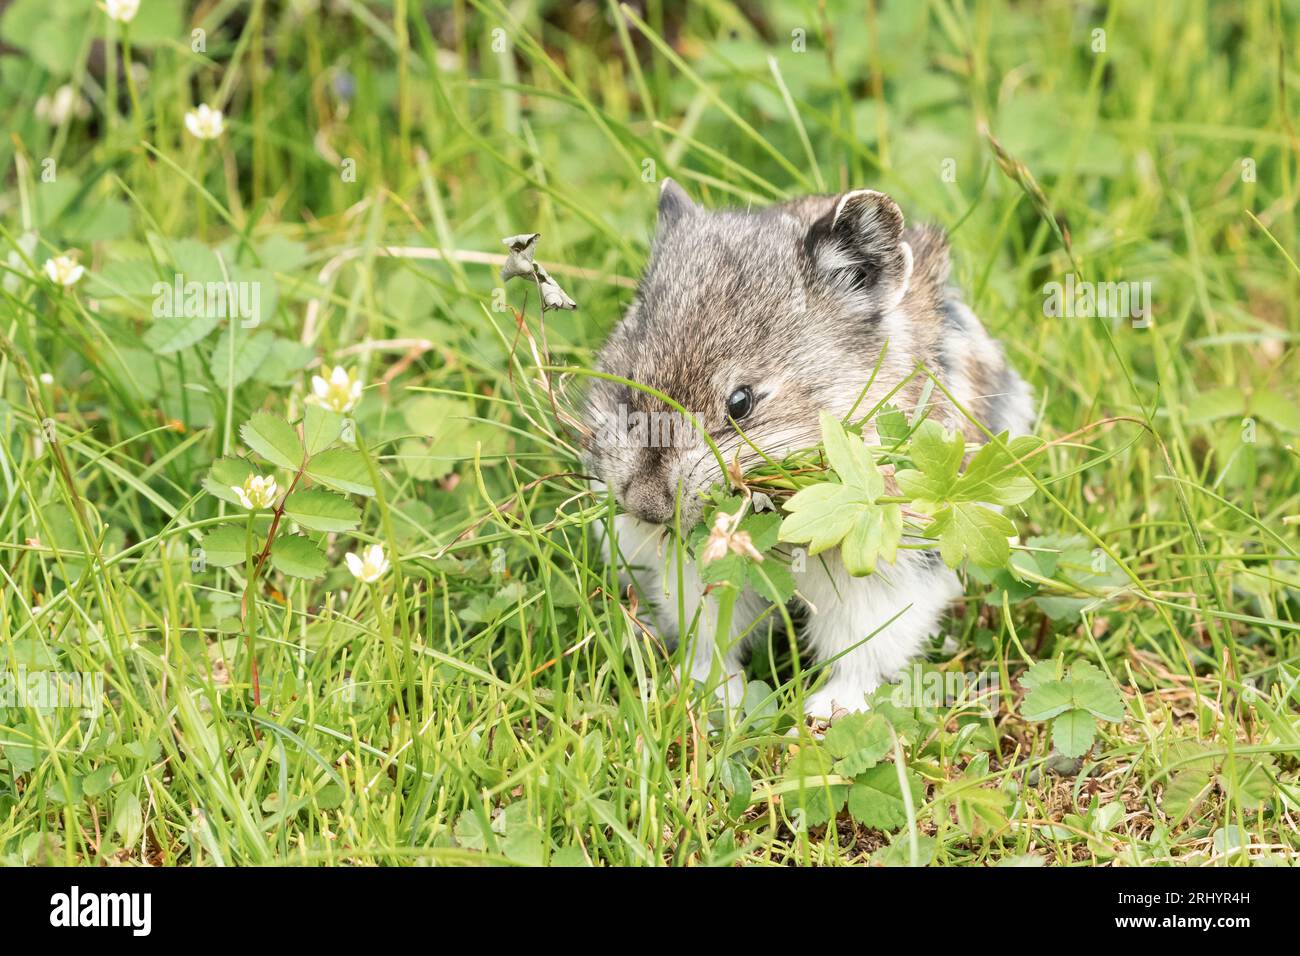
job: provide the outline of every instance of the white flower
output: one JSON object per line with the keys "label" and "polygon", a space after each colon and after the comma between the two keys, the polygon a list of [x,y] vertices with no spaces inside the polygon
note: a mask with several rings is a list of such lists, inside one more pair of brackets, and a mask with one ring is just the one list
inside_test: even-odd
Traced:
{"label": "white flower", "polygon": [[185,116],[185,124],[187,129],[192,135],[201,140],[210,140],[218,138],[224,130],[224,117],[221,111],[210,107],[206,104],[201,104],[197,109],[187,112]]}
{"label": "white flower", "polygon": [[241,486],[231,486],[231,490],[235,493],[243,507],[253,511],[269,507],[273,504],[278,491],[276,480],[273,476],[250,475]]}
{"label": "white flower", "polygon": [[319,375],[311,377],[313,394],[308,400],[339,413],[346,413],[355,408],[362,394],[363,384],[353,371],[349,371],[340,366],[332,368],[326,367],[322,369],[326,374],[325,378]]}
{"label": "white flower", "polygon": [[52,96],[43,94],[35,103],[34,110],[36,118],[53,126],[60,126],[74,117],[85,118],[91,114],[89,105],[73,86],[65,84],[59,87]]}
{"label": "white flower", "polygon": [[85,269],[70,256],[61,255],[45,261],[44,268],[45,274],[52,281],[67,288],[75,285],[85,273]]}
{"label": "white flower", "polygon": [[138,12],[140,0],[105,0],[105,13],[112,19],[124,23],[130,22]]}
{"label": "white flower", "polygon": [[749,532],[738,530],[740,512],[733,515],[720,511],[716,516],[714,526],[700,555],[700,563],[709,563],[725,556],[728,551],[760,561],[764,560],[763,556],[754,546]]}
{"label": "white flower", "polygon": [[374,583],[388,570],[389,564],[382,546],[377,544],[364,549],[359,557],[356,553],[349,552],[345,556],[345,561],[349,570],[355,578],[366,583]]}

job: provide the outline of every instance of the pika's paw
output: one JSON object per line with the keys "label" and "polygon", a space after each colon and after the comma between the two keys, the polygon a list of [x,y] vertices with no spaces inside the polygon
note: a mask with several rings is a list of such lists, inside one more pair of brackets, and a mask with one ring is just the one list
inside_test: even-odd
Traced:
{"label": "pika's paw", "polygon": [[833,680],[805,699],[805,715],[820,720],[828,721],[842,714],[869,710],[867,698],[875,690],[875,686]]}

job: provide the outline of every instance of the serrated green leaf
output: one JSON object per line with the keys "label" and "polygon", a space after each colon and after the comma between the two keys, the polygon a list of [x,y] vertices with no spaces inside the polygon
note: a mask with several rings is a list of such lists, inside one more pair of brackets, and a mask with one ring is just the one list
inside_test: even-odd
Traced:
{"label": "serrated green leaf", "polygon": [[1121,722],[1125,715],[1123,699],[1110,682],[1102,679],[1079,680],[1072,677],[1073,694],[1075,705],[1090,712],[1096,717],[1109,722]]}
{"label": "serrated green leaf", "polygon": [[888,721],[876,712],[855,712],[840,718],[827,731],[824,741],[828,751],[837,759],[833,768],[835,772],[843,776],[856,777],[872,767],[893,749],[893,740]]}
{"label": "serrated green leaf", "polygon": [[339,438],[344,418],[337,412],[319,405],[307,405],[303,421],[303,437],[307,453],[313,456],[325,450]]}
{"label": "serrated green leaf", "polygon": [[[249,329],[234,329],[229,324],[218,338],[209,363],[210,372],[217,386],[223,389],[240,385],[252,376],[270,352],[271,336],[255,334]],[[232,358],[232,341],[234,354]]]}
{"label": "serrated green leaf", "polygon": [[814,484],[800,491],[783,505],[788,513],[781,526],[778,539],[784,542],[809,543],[809,553],[815,555],[838,544],[852,527],[856,516],[853,508],[871,504],[862,492],[834,482]]}
{"label": "serrated green leaf", "polygon": [[181,315],[156,318],[143,335],[142,340],[147,347],[156,354],[163,355],[172,354],[192,345],[204,338],[215,328],[219,321],[219,315],[213,314],[191,316]]}
{"label": "serrated green leaf", "polygon": [[[898,773],[894,764],[886,763],[868,769],[856,779],[848,795],[848,809],[855,821],[864,826],[887,831],[898,829],[907,823],[906,807],[899,784]],[[910,793],[913,807],[919,807],[923,801],[924,791],[920,781],[912,771],[906,769],[904,773]]]}
{"label": "serrated green leaf", "polygon": [[348,500],[338,495],[319,488],[309,488],[295,490],[285,502],[285,514],[305,528],[316,531],[338,532],[353,530],[360,522],[360,510]]}
{"label": "serrated green leaf", "polygon": [[797,783],[798,787],[783,794],[782,800],[791,811],[802,810],[806,825],[817,826],[827,823],[843,806],[849,790],[848,785],[827,783],[825,778],[832,774],[830,754],[816,745],[803,746],[787,765],[783,780]]}
{"label": "serrated green leaf", "polygon": [[896,504],[888,504],[855,508],[855,520],[842,541],[841,554],[846,569],[851,575],[860,576],[873,573],[880,558],[891,564],[895,562],[898,545],[901,539],[903,528],[901,507]]}
{"label": "serrated green leaf", "polygon": [[1162,795],[1162,807],[1166,815],[1175,822],[1179,822],[1200,804],[1208,794],[1215,778],[1206,770],[1185,769],[1171,775]]}
{"label": "serrated green leaf", "polygon": [[947,430],[930,418],[921,423],[912,436],[908,448],[908,455],[916,467],[938,487],[946,489],[954,486],[965,452],[965,439],[960,432]]}
{"label": "serrated green leaf", "polygon": [[1271,773],[1275,769],[1271,756],[1261,760],[1250,760],[1238,758],[1236,765],[1236,778],[1228,772],[1226,760],[1217,780],[1222,790],[1240,803],[1243,809],[1254,811],[1259,809],[1276,794],[1277,788]]}
{"label": "serrated green leaf", "polygon": [[995,439],[985,444],[972,458],[952,490],[952,500],[966,500],[1001,505],[1015,505],[1031,497],[1035,489],[1033,481],[1021,472],[1016,462],[1025,457],[1042,444],[1042,440],[1028,435],[1012,439],[1004,432]]}
{"label": "serrated green leaf", "polygon": [[286,575],[307,579],[313,579],[323,574],[327,569],[325,557],[314,543],[307,537],[300,535],[283,534],[278,536],[272,545],[270,557],[272,565]]}
{"label": "serrated green leaf", "polygon": [[242,426],[240,432],[241,438],[248,447],[272,463],[295,471],[303,460],[303,448],[296,431],[284,420],[265,412],[258,412]]}
{"label": "serrated green leaf", "polygon": [[948,567],[956,568],[965,559],[983,567],[998,568],[1006,565],[1010,555],[1009,538],[1015,534],[1015,526],[1004,516],[980,505],[966,502],[961,502],[948,505],[936,513],[928,530],[930,534],[938,538],[941,556]]}
{"label": "serrated green leaf", "polygon": [[[873,853],[871,857],[872,864],[887,867],[903,867],[912,865],[912,842],[908,833],[904,832],[895,835],[889,844]],[[936,838],[918,833],[916,843],[916,865],[922,867],[930,865],[937,856],[938,842]]]}
{"label": "serrated green leaf", "polygon": [[861,439],[846,432],[838,419],[823,410],[820,414],[821,435],[830,466],[845,486],[861,491],[871,502],[883,494],[884,488],[883,480],[871,454]]}
{"label": "serrated green leaf", "polygon": [[371,496],[375,493],[365,461],[362,455],[355,450],[347,448],[332,448],[318,454],[310,460],[307,473],[314,481],[343,492]]}
{"label": "serrated green leaf", "polygon": [[247,533],[244,527],[233,525],[222,525],[207,533],[202,540],[201,546],[203,559],[208,565],[216,567],[228,567],[244,563],[247,556]]}
{"label": "serrated green leaf", "polygon": [[1054,746],[1064,756],[1074,758],[1083,756],[1093,744],[1096,726],[1094,717],[1087,711],[1082,709],[1070,709],[1055,718],[1052,725],[1052,737]]}
{"label": "serrated green leaf", "polygon": [[1057,679],[1043,682],[1034,687],[1025,697],[1020,706],[1020,714],[1024,719],[1032,721],[1041,721],[1050,719],[1074,707],[1075,705],[1070,686],[1062,680]]}
{"label": "serrated green leaf", "polygon": [[873,420],[874,426],[883,446],[890,448],[896,448],[909,436],[911,429],[906,417],[897,407],[891,404],[883,405]]}
{"label": "serrated green leaf", "polygon": [[1056,659],[1034,662],[1018,680],[1027,692],[1050,682],[1059,680],[1062,676],[1059,662]]}

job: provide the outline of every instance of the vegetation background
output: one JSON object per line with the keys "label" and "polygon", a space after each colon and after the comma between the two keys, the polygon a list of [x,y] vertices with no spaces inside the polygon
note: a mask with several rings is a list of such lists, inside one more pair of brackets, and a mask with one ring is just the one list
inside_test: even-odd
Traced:
{"label": "vegetation background", "polygon": [[[102,674],[102,713],[0,701],[0,861],[12,864],[636,864],[1233,865],[1292,862],[1297,850],[1300,648],[1297,196],[1300,6],[1296,1],[1097,3],[979,0],[642,3],[360,0],[147,0],[125,28],[90,0],[0,2],[0,170],[0,669]],[[1011,516],[1042,558],[1019,575],[973,576],[926,670],[999,675],[993,699],[921,709],[887,705],[818,744],[802,724],[790,650],[779,636],[756,655],[745,709],[729,719],[675,679],[668,658],[598,555],[589,527],[608,518],[608,503],[588,493],[559,413],[577,405],[578,375],[539,388],[535,348],[556,365],[584,366],[628,301],[652,232],[658,180],[670,174],[706,205],[762,205],[790,195],[871,185],[952,232],[956,280],[1039,396],[1042,436],[1055,444],[1035,465],[1041,491]],[[238,510],[203,487],[214,459],[243,452],[239,426],[259,409],[296,422],[320,367],[338,364],[365,382],[355,430],[378,479],[353,531],[315,533],[318,578],[269,569],[255,591],[258,701],[241,620],[245,567],[207,564],[201,542]],[[1030,662],[1105,684],[1121,703],[1080,761],[1053,755],[1053,722],[1025,702]],[[248,333],[222,318],[169,324],[153,317],[154,284],[176,275],[258,283],[264,320]],[[1072,273],[1088,281],[1151,281],[1150,322],[1045,316],[1043,287]],[[540,231],[540,258],[580,306],[539,319],[536,292],[498,279],[502,236]],[[377,542],[393,565],[375,584],[356,582],[341,556]],[[197,140],[183,118],[201,102],[224,111],[221,136]],[[87,271],[72,287],[50,281],[44,261],[71,252]],[[838,761],[824,773],[792,772],[822,752]]]}

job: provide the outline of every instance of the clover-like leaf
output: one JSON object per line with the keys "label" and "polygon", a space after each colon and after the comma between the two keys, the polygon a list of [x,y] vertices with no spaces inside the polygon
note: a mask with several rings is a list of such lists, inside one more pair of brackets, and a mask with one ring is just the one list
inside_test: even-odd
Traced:
{"label": "clover-like leaf", "polygon": [[[893,763],[884,763],[869,769],[856,778],[848,794],[848,809],[855,821],[864,826],[887,831],[898,829],[907,823],[906,806],[900,786],[898,771]],[[912,771],[904,769],[904,773],[914,809],[923,803],[924,791],[919,779]]]}
{"label": "clover-like leaf", "polygon": [[285,500],[284,513],[303,527],[311,530],[336,532],[353,530],[360,522],[360,511],[354,504],[341,496],[318,488],[297,489]]}
{"label": "clover-like leaf", "polygon": [[246,445],[265,459],[284,468],[296,470],[303,461],[303,448],[296,431],[284,420],[265,412],[255,413],[241,428],[240,435]]}
{"label": "clover-like leaf", "polygon": [[343,492],[372,496],[375,492],[365,460],[360,453],[351,448],[330,448],[315,456],[309,461],[306,473],[316,482]]}
{"label": "clover-like leaf", "polygon": [[272,545],[270,556],[272,565],[286,575],[307,579],[313,579],[322,575],[327,569],[325,557],[316,545],[308,538],[301,535],[283,534],[278,536]]}
{"label": "clover-like leaf", "polygon": [[307,454],[313,456],[323,451],[339,439],[342,427],[343,416],[334,410],[315,404],[311,404],[306,407],[303,422],[303,437]]}
{"label": "clover-like leaf", "polygon": [[1095,738],[1096,727],[1095,718],[1086,710],[1077,708],[1065,711],[1054,720],[1052,726],[1052,738],[1055,748],[1066,757],[1076,758],[1084,755],[1092,745]]}
{"label": "clover-like leaf", "polygon": [[247,555],[246,529],[235,525],[222,525],[207,533],[202,540],[201,547],[204,561],[209,565],[216,567],[228,567],[243,563]]}
{"label": "clover-like leaf", "polygon": [[828,751],[837,759],[833,766],[836,773],[846,776],[855,777],[874,766],[893,748],[893,737],[887,720],[876,712],[855,712],[844,716],[834,722],[826,734],[824,742]]}

